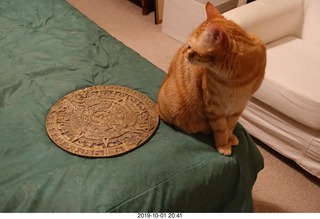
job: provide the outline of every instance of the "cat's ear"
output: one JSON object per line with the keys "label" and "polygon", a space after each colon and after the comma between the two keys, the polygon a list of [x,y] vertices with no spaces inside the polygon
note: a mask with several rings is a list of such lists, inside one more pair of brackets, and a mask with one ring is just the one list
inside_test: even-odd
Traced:
{"label": "cat's ear", "polygon": [[208,24],[208,25],[206,29],[207,41],[212,43],[215,44],[221,40],[222,36],[222,32],[219,26],[213,23],[212,23]]}
{"label": "cat's ear", "polygon": [[206,10],[207,20],[208,20],[212,19],[216,17],[220,17],[222,16],[220,12],[218,11],[214,5],[209,2],[207,2],[206,6]]}

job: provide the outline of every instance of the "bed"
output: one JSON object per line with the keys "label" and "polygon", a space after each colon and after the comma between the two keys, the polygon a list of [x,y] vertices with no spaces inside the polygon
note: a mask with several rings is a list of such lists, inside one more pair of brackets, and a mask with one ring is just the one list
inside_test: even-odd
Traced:
{"label": "bed", "polygon": [[129,152],[118,156],[105,158],[88,158],[71,154],[56,146],[47,135],[46,128],[46,117],[51,107],[62,97],[78,89],[99,85],[116,85],[123,86],[139,91],[156,102],[157,93],[164,78],[165,73],[135,52],[120,42],[87,18],[64,0],[32,0],[27,1],[9,0],[1,0],[0,7],[0,143],[0,212],[251,212],[253,207],[252,188],[259,172],[263,167],[263,159],[255,144],[244,128],[239,123],[235,132],[240,141],[240,146],[234,148],[232,156],[228,157],[220,155],[214,148],[212,136],[196,135],[187,135],[161,122],[153,136],[143,145]]}

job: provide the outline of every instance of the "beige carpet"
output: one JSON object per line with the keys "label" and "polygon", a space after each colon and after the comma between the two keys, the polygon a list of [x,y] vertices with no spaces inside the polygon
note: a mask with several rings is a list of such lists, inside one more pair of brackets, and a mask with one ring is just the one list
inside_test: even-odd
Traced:
{"label": "beige carpet", "polygon": [[[154,14],[152,13],[147,16],[142,16],[142,11],[139,7],[127,0],[67,0],[73,5],[81,11],[88,17],[116,38],[160,68],[167,71],[171,59],[175,52],[182,44],[161,33],[161,25],[154,25]],[[311,176],[291,161],[281,156],[262,144],[258,142],[257,143],[265,161],[265,167],[259,174],[255,185],[253,189],[254,207],[254,212],[320,212],[320,180]]]}

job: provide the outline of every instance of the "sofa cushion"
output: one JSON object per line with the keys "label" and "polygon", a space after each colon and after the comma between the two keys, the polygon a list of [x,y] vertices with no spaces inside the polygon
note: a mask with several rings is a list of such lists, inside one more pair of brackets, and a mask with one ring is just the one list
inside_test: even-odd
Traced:
{"label": "sofa cushion", "polygon": [[320,30],[319,26],[320,14],[319,15],[320,7],[320,1],[318,0],[305,0],[304,3],[304,13],[302,34],[302,39],[311,42],[320,46]]}
{"label": "sofa cushion", "polygon": [[226,13],[222,14],[227,18],[234,21],[247,31],[255,34],[259,36],[264,43],[269,43],[280,38],[288,36],[292,36],[301,37],[301,31],[304,19],[304,0],[290,0],[286,1],[282,0],[259,0],[243,6],[236,8],[238,9],[227,11]]}
{"label": "sofa cushion", "polygon": [[320,46],[310,43],[294,37],[285,37],[267,45],[267,62],[265,78],[259,90],[254,95],[254,97],[295,120],[299,122],[315,129],[320,129]]}

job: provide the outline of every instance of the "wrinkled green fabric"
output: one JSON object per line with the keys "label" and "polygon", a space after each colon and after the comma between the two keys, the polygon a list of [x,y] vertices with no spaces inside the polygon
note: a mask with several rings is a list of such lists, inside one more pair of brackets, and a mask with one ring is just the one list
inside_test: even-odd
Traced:
{"label": "wrinkled green fabric", "polygon": [[263,159],[252,140],[242,126],[238,125],[235,132],[241,143],[235,148],[232,156],[228,157],[218,154],[213,146],[213,140],[211,136],[196,135],[190,136],[176,130],[161,122],[155,135],[144,145],[131,152],[117,157],[91,159],[73,155],[57,147],[48,137],[45,126],[46,116],[50,108],[63,96],[78,89],[90,86],[111,84],[126,86],[139,91],[156,101],[157,92],[165,75],[161,70],[115,39],[63,0],[0,0],[0,174],[0,212],[137,212],[146,211],[169,212],[216,212],[227,211],[231,212],[252,211],[252,188],[258,173],[263,167]]}

